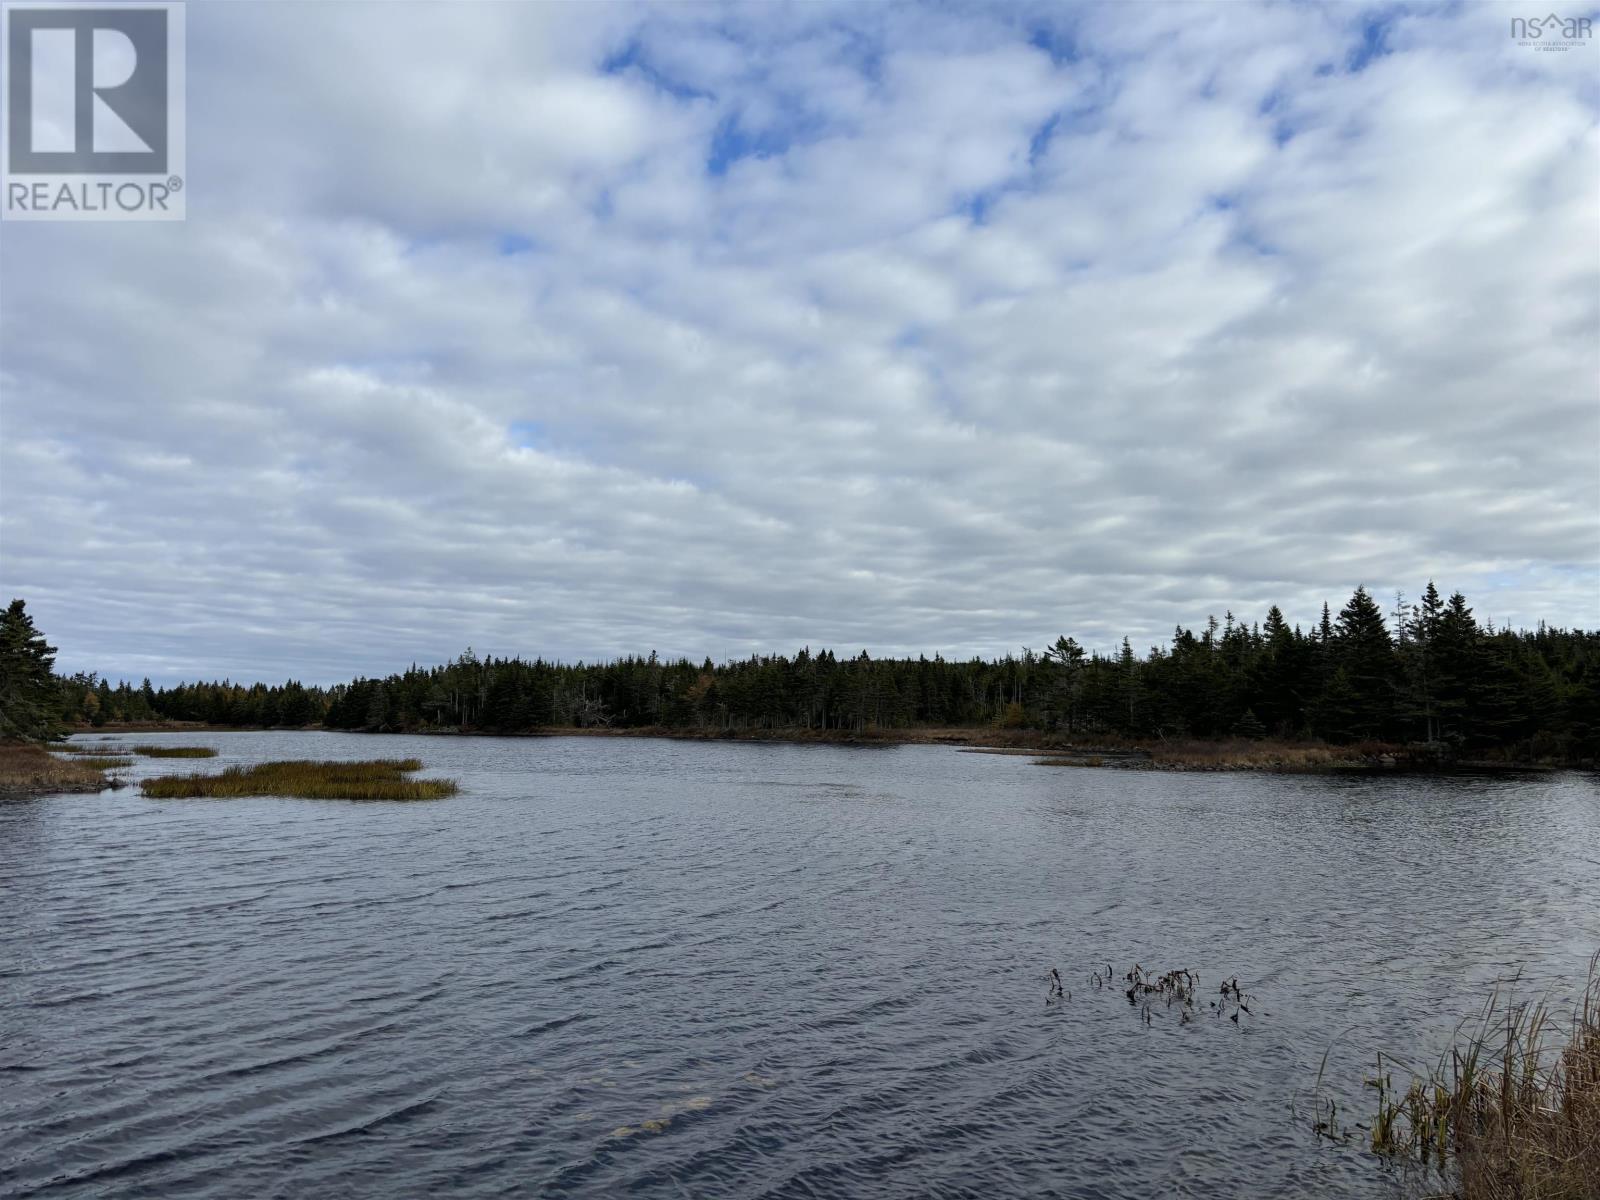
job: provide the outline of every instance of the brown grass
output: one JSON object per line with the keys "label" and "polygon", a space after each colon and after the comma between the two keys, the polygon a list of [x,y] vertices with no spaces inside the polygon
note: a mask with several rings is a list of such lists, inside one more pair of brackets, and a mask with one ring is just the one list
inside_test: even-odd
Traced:
{"label": "brown grass", "polygon": [[42,746],[28,743],[0,743],[0,793],[25,794],[44,794],[56,792],[91,792],[101,790],[112,785],[105,775],[103,768],[123,763],[87,763],[58,757]]}
{"label": "brown grass", "polygon": [[1156,765],[1189,769],[1233,769],[1313,772],[1344,767],[1369,767],[1394,764],[1404,748],[1379,742],[1364,742],[1333,746],[1317,742],[1261,741],[1245,739],[1229,739],[1216,742],[1173,742],[1150,745],[1152,760]]}
{"label": "brown grass", "polygon": [[195,759],[216,757],[218,752],[213,748],[197,746],[169,746],[150,744],[140,744],[128,747],[133,753],[154,758],[176,758]]}
{"label": "brown grass", "polygon": [[95,755],[91,756],[69,759],[68,762],[102,771],[126,768],[133,766],[136,760],[127,756]]}
{"label": "brown grass", "polygon": [[1152,762],[1158,766],[1201,769],[1321,770],[1343,764],[1362,761],[1365,756],[1360,747],[1334,747],[1318,744],[1302,744],[1231,739],[1217,742],[1188,741],[1159,744],[1150,748]]}
{"label": "brown grass", "polygon": [[295,760],[265,763],[249,767],[230,767],[218,774],[165,776],[144,781],[141,786],[144,795],[155,798],[278,796],[317,799],[363,800],[427,800],[454,795],[459,790],[454,780],[413,780],[404,776],[423,767],[418,759],[391,759],[353,762]]}
{"label": "brown grass", "polygon": [[1335,746],[1318,741],[1232,738],[1218,740],[1194,739],[1137,739],[1107,733],[1095,735],[1092,741],[1070,741],[1061,735],[1033,735],[1031,740],[1007,739],[1007,743],[966,747],[970,753],[1033,755],[1036,765],[1055,767],[1107,767],[1185,771],[1252,771],[1310,773],[1349,770],[1371,771],[1426,766],[1413,761],[1406,747],[1377,742]]}
{"label": "brown grass", "polygon": [[1395,1089],[1384,1058],[1368,1085],[1378,1091],[1379,1106],[1371,1137],[1375,1151],[1399,1160],[1415,1160],[1442,1171],[1460,1200],[1593,1200],[1600,1195],[1600,955],[1591,960],[1587,989],[1565,1036],[1545,1003],[1516,1002],[1498,987],[1481,1012],[1476,1029],[1458,1042],[1427,1077],[1413,1076],[1403,1093]]}

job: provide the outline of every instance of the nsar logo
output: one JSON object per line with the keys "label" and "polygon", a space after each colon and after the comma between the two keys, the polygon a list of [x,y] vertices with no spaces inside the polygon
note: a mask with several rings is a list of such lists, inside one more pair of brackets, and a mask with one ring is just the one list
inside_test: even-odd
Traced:
{"label": "nsar logo", "polygon": [[1588,44],[1593,34],[1592,19],[1587,17],[1564,17],[1552,12],[1542,18],[1511,18],[1511,37],[1521,45],[1545,51],[1564,51]]}

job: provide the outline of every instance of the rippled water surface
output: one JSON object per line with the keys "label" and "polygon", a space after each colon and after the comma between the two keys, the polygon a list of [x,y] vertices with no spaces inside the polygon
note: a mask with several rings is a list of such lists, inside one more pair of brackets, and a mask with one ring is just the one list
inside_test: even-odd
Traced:
{"label": "rippled water surface", "polygon": [[[0,1194],[169,1197],[466,1195],[869,1196],[1390,1195],[1394,1185],[1360,1150],[1319,1145],[1289,1110],[1332,1044],[1327,1074],[1348,1113],[1364,1108],[1359,1078],[1376,1049],[1433,1053],[1494,977],[1522,966],[1532,985],[1573,993],[1600,938],[1600,785],[1581,774],[1436,780],[1160,774],[1038,768],[1025,759],[918,746],[887,749],[586,739],[367,738],[338,734],[244,733],[165,738],[218,746],[218,760],[139,762],[135,775],[275,758],[414,754],[464,788],[456,799],[415,805],[260,800],[151,802],[134,791],[0,803]],[[1207,993],[1231,974],[1260,998],[1253,1018],[1182,1023],[1160,1008],[1147,1025],[1118,991],[1093,988],[1090,973],[1133,963],[1199,969]],[[1047,1006],[1044,971],[1059,967],[1071,998]]]}

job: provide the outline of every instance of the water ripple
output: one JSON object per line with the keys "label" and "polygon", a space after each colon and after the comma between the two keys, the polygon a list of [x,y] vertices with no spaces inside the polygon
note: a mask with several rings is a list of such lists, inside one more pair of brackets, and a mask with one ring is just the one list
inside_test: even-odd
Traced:
{"label": "water ripple", "polygon": [[[1321,1146],[1287,1114],[1339,1030],[1326,1071],[1343,1109],[1361,1111],[1360,1076],[1377,1048],[1427,1057],[1495,977],[1522,966],[1530,986],[1572,989],[1600,938],[1600,788],[1586,775],[1430,781],[1040,771],[1024,759],[921,746],[885,750],[600,740],[440,738],[384,742],[463,782],[462,795],[437,805],[355,805],[263,799],[214,804],[146,801],[131,793],[0,803],[0,1196],[152,1197],[463,1195],[869,1197],[1389,1196],[1390,1182],[1360,1153]],[[1133,963],[1197,968],[1208,985],[1236,972],[1263,1001],[1256,1022],[1151,1020],[1090,975]],[[272,757],[370,757],[371,739],[333,734],[203,734],[222,754],[207,769]],[[1047,1006],[1044,971],[1059,967],[1072,998]]]}

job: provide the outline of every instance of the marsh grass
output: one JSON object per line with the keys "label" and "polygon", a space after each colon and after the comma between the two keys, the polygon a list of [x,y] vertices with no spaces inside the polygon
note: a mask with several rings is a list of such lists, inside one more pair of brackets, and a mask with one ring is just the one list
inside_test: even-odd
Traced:
{"label": "marsh grass", "polygon": [[215,748],[195,746],[169,746],[149,744],[141,744],[128,747],[133,753],[154,758],[179,758],[192,759],[216,757],[218,752]]}
{"label": "marsh grass", "polygon": [[126,749],[114,747],[90,747],[68,744],[66,745],[55,745],[50,748],[59,753],[64,753],[82,758],[125,757],[127,753]]}
{"label": "marsh grass", "polygon": [[348,762],[295,760],[264,763],[249,767],[230,767],[218,774],[162,776],[143,781],[141,786],[144,796],[163,799],[217,797],[280,796],[316,799],[364,800],[430,800],[454,795],[459,789],[454,780],[417,780],[404,777],[422,768],[421,761],[413,758]]}
{"label": "marsh grass", "polygon": [[[1463,1023],[1452,1047],[1426,1076],[1417,1075],[1392,1058],[1380,1056],[1376,1075],[1365,1082],[1378,1093],[1378,1111],[1371,1130],[1373,1150],[1392,1159],[1416,1163],[1441,1173],[1461,1200],[1593,1200],[1600,1195],[1600,955],[1591,960],[1586,990],[1565,1034],[1545,1002],[1515,1001],[1504,984],[1496,987],[1473,1026]],[[1403,1090],[1395,1086],[1391,1068],[1399,1065],[1411,1075]]]}
{"label": "marsh grass", "polygon": [[1092,746],[1055,745],[1041,748],[1035,765],[1058,767],[1116,766],[1121,768],[1197,771],[1256,771],[1290,773],[1309,773],[1392,768],[1408,763],[1406,747],[1377,742],[1365,742],[1336,746],[1321,743],[1239,738],[1217,740],[1179,739],[1144,741],[1106,736]]}
{"label": "marsh grass", "polygon": [[1374,742],[1332,746],[1317,743],[1267,742],[1240,738],[1215,742],[1177,741],[1150,746],[1151,761],[1155,766],[1195,770],[1216,769],[1249,769],[1292,772],[1299,771],[1315,772],[1351,765],[1375,762],[1394,755],[1401,748]]}
{"label": "marsh grass", "polygon": [[131,757],[100,754],[72,758],[65,761],[99,770],[108,770],[121,769],[133,766],[136,760]]}
{"label": "marsh grass", "polygon": [[28,743],[0,743],[0,793],[90,792],[121,785],[106,777],[104,770],[119,764],[97,759],[90,761],[59,757],[40,745]]}

